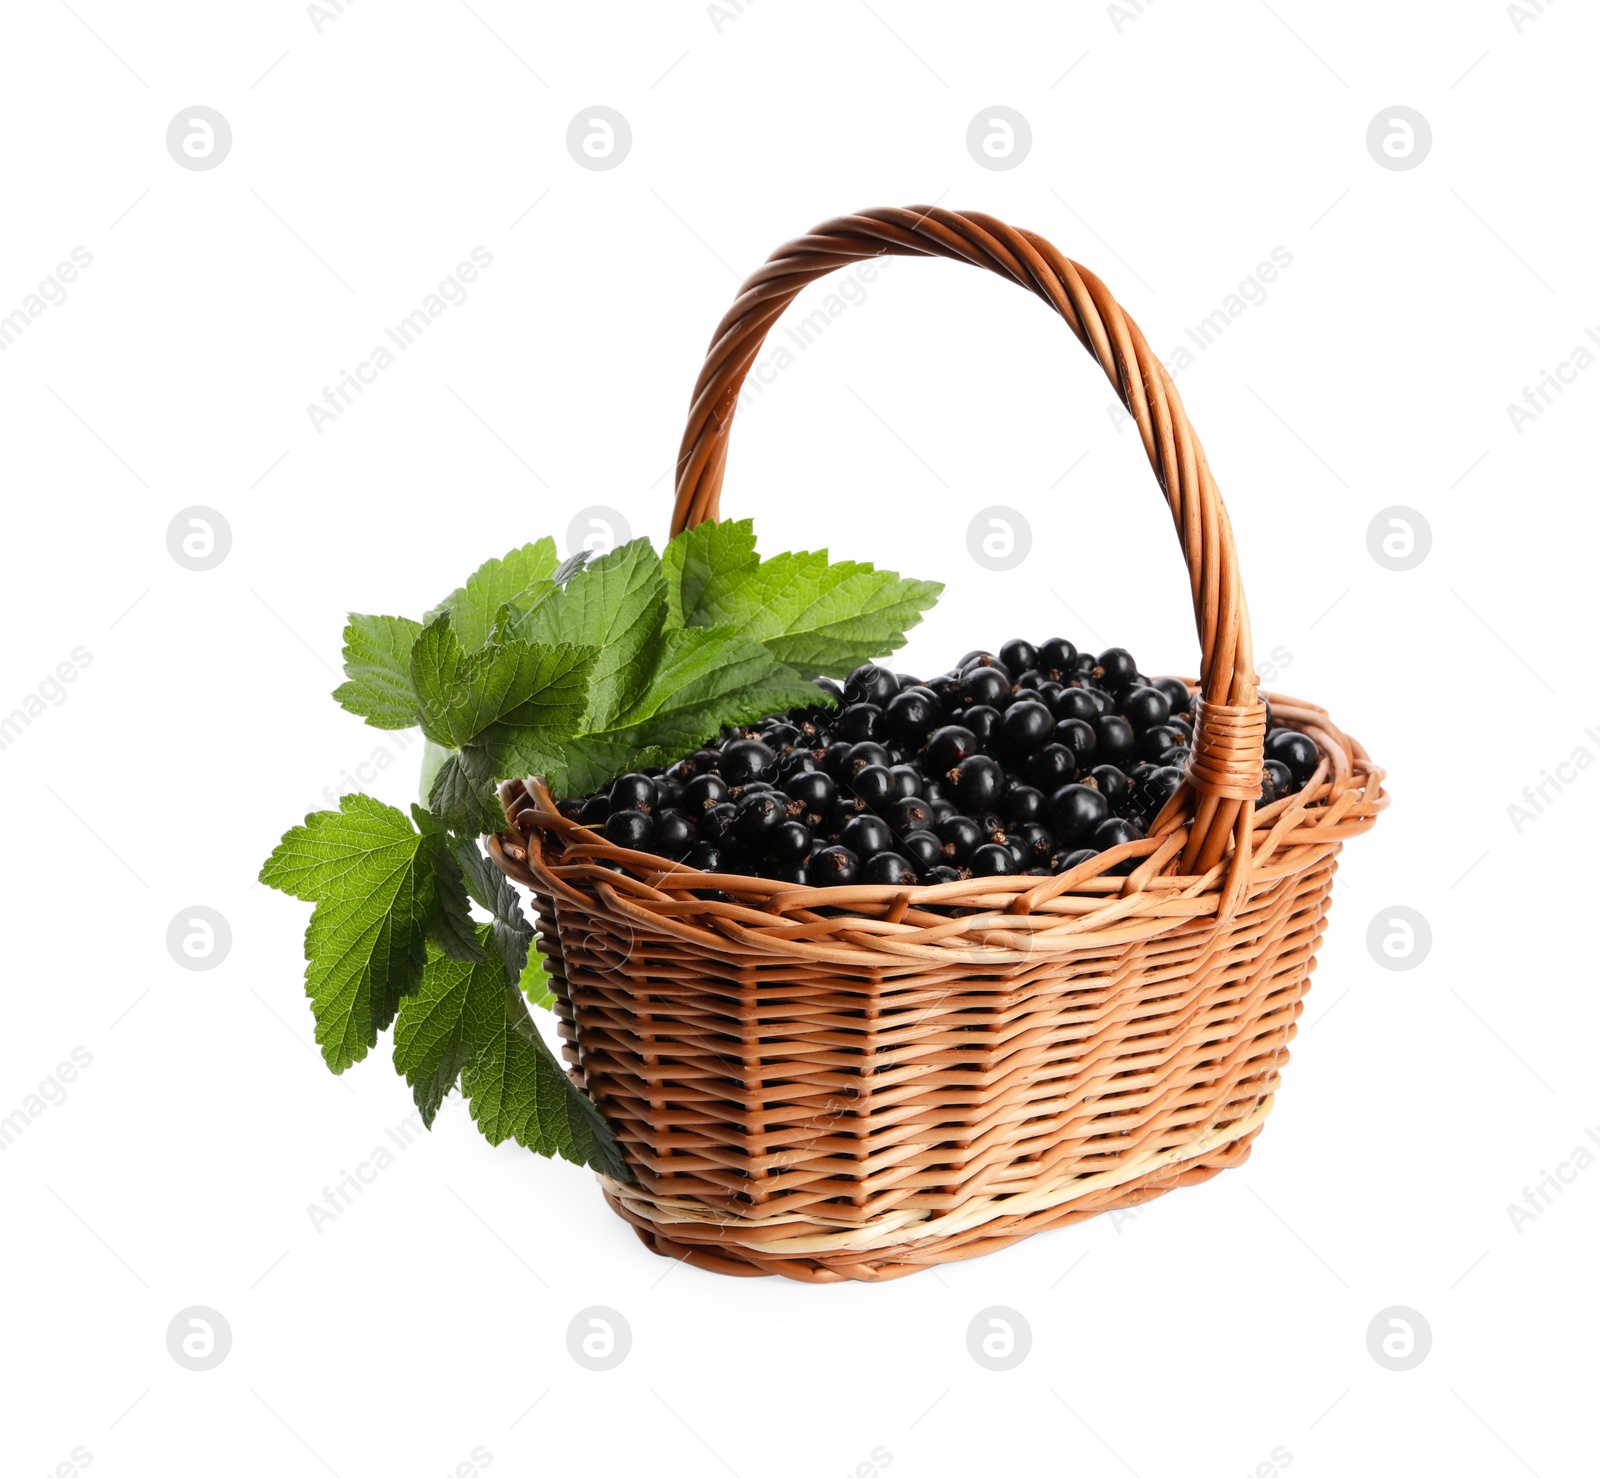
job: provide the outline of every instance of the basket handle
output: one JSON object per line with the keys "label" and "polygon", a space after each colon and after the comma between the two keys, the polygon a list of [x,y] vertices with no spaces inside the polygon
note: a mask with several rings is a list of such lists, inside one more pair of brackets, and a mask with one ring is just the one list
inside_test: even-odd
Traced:
{"label": "basket handle", "polygon": [[1213,477],[1168,373],[1100,279],[1033,232],[1012,228],[985,214],[926,207],[888,207],[829,220],[780,248],[748,278],[715,333],[695,389],[678,460],[672,534],[718,516],[728,437],[741,386],[770,329],[793,298],[810,282],[859,260],[881,255],[946,257],[988,269],[1033,292],[1058,312],[1102,368],[1138,428],[1147,456],[1172,513],[1189,574],[1201,656],[1201,682],[1188,782],[1196,797],[1194,824],[1181,864],[1185,872],[1204,871],[1221,859],[1230,835],[1236,840],[1225,907],[1236,905],[1247,870],[1255,799],[1259,792],[1265,732],[1264,709],[1258,698],[1248,617],[1229,520]]}

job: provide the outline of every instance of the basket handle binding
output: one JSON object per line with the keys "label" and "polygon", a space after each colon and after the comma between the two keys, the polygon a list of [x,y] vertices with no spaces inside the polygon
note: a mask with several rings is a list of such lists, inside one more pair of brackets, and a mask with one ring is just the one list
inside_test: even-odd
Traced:
{"label": "basket handle binding", "polygon": [[1230,835],[1235,843],[1220,908],[1231,915],[1244,890],[1263,755],[1266,711],[1259,701],[1247,609],[1232,532],[1220,493],[1168,373],[1100,279],[1033,232],[1013,228],[985,214],[926,207],[884,207],[830,220],[780,248],[748,278],[715,333],[697,381],[677,464],[672,534],[718,516],[729,434],[741,387],[772,326],[803,287],[837,269],[876,255],[945,257],[983,267],[1033,292],[1055,310],[1098,362],[1139,430],[1144,449],[1172,513],[1189,574],[1201,655],[1201,678],[1187,786],[1196,794],[1194,822],[1180,865],[1185,873],[1205,872],[1222,858]]}

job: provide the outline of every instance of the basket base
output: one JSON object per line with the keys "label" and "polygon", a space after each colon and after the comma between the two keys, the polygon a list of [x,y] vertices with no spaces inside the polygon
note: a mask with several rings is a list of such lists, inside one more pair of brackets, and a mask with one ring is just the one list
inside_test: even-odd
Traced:
{"label": "basket base", "polygon": [[990,1222],[967,1233],[904,1244],[877,1254],[853,1252],[807,1257],[791,1255],[763,1256],[757,1249],[732,1243],[723,1234],[727,1228],[674,1226],[670,1234],[627,1207],[608,1190],[603,1193],[610,1207],[632,1226],[643,1244],[653,1252],[710,1272],[745,1277],[777,1275],[814,1285],[847,1281],[887,1282],[942,1263],[963,1260],[994,1252],[1034,1234],[1116,1210],[1138,1206],[1179,1187],[1203,1183],[1221,1171],[1245,1163],[1261,1126],[1257,1125],[1246,1134],[1175,1169],[1164,1168],[1149,1175],[1060,1206]]}

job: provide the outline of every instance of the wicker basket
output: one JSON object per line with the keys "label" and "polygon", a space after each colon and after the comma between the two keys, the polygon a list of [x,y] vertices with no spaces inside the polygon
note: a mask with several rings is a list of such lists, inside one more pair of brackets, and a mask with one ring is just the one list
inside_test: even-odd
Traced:
{"label": "wicker basket", "polygon": [[1264,726],[1232,533],[1213,478],[1167,372],[1101,282],[1039,237],[978,214],[909,207],[834,219],[781,249],[750,278],[718,328],[695,392],[679,462],[673,532],[717,515],[729,428],[741,384],[772,325],[802,287],[833,270],[878,254],[949,257],[991,270],[1045,299],[1098,361],[1132,416],[1172,513],[1189,571],[1202,657],[1189,778],[1144,839],[1108,851],[1061,876],[979,878],[924,887],[812,887],[695,872],[612,845],[561,817],[537,779],[501,788],[510,828],[489,842],[496,864],[533,892],[569,1066],[616,1128],[637,1182],[602,1181],[607,1200],[653,1250],[720,1272],[822,1281],[887,1279],[1005,1246],[1027,1235],[1200,1182],[1244,1160],[1272,1105],[1324,925],[1338,850],[1385,806],[1381,771],[1318,707],[1270,694],[1275,720],[1314,737],[1323,761],[1299,794],[1258,808]]}

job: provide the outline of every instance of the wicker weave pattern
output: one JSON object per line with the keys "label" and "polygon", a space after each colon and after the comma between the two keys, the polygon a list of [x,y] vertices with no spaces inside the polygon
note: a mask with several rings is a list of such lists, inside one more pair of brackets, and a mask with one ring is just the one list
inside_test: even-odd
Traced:
{"label": "wicker weave pattern", "polygon": [[[1030,905],[1029,877],[914,888],[821,889],[695,873],[609,844],[558,815],[538,782],[502,789],[513,826],[490,844],[499,865],[537,894],[542,947],[555,983],[568,1060],[617,1128],[640,1183],[606,1186],[608,1197],[654,1248],[724,1271],[773,1271],[810,1281],[890,1278],[1193,1182],[1243,1158],[1272,1100],[1321,934],[1342,839],[1366,830],[1383,803],[1377,770],[1319,711],[1275,696],[1273,706],[1338,756],[1304,792],[1257,812],[1251,889],[1231,920],[1218,922],[1222,863],[1199,877],[1150,868],[1181,851],[1188,828],[1179,819],[1064,876],[1074,888]],[[1128,856],[1144,859],[1129,877],[1096,877]]]}
{"label": "wicker weave pattern", "polygon": [[652,1248],[714,1270],[821,1281],[889,1279],[1196,1182],[1244,1159],[1272,1103],[1324,926],[1338,850],[1386,805],[1381,770],[1315,706],[1273,695],[1274,718],[1315,738],[1323,763],[1301,793],[1258,810],[1263,722],[1232,535],[1215,484],[1165,371],[1099,281],[1037,237],[981,216],[934,210],[878,210],[828,223],[780,251],[750,279],[718,331],[697,386],[681,455],[674,530],[717,515],[727,431],[740,384],[772,323],[803,284],[867,254],[944,255],[990,268],[1044,297],[1100,362],[1134,417],[1173,515],[1190,573],[1201,651],[1196,737],[1188,779],[1146,836],[1059,876],[972,879],[934,886],[807,888],[768,880],[699,874],[613,845],[560,816],[537,779],[501,787],[510,827],[489,843],[496,864],[533,891],[569,1065],[616,1127],[638,1183],[603,1183],[608,1200]]}

